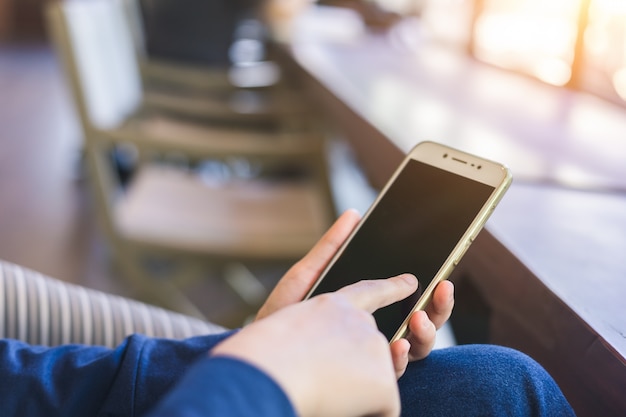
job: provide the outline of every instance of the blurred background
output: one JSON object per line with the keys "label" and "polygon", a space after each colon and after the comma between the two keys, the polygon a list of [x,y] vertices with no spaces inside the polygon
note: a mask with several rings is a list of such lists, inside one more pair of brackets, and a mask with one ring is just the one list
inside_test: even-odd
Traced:
{"label": "blurred background", "polygon": [[[141,298],[113,260],[115,250],[100,221],[96,191],[86,168],[85,135],[63,61],[53,44],[45,11],[52,2],[43,0],[0,0],[0,225],[0,259],[19,264],[63,280],[122,295]],[[360,14],[369,30],[380,32],[408,22],[412,29],[401,33],[403,44],[416,50],[432,44],[458,57],[479,63],[472,71],[490,74],[494,67],[537,84],[537,95],[524,98],[525,111],[534,112],[533,102],[544,103],[547,94],[567,94],[570,90],[590,95],[602,110],[610,106],[610,120],[623,119],[626,102],[626,2],[622,0],[425,0],[323,1],[319,4],[351,8]],[[209,73],[227,74],[233,88],[278,86],[283,82],[304,102],[297,79],[291,79],[289,71],[273,60],[269,31],[260,20],[264,12],[258,0],[142,0],[137,3],[140,19],[130,31],[140,31],[144,57]],[[341,138],[342,134],[310,104],[306,125],[327,137],[324,150],[336,213],[352,205],[364,212],[375,193],[363,176],[349,146]],[[186,287],[187,294],[205,317],[218,323],[233,324],[225,317],[238,316],[242,295],[214,271]],[[263,288],[249,296],[255,304],[292,263],[287,261],[251,269],[256,281],[243,281],[243,288],[260,282]],[[115,149],[108,161],[124,182],[137,166],[137,153],[124,147]],[[262,79],[233,81],[233,73],[252,67],[261,69],[254,74]],[[509,85],[504,82],[495,86],[506,91],[511,88],[511,102],[515,102],[516,81]],[[279,169],[280,176],[297,177],[298,166]],[[237,95],[248,106],[254,105],[257,95]],[[571,178],[562,173],[560,180],[574,184],[580,179],[576,171]],[[288,10],[297,0],[271,1]],[[621,181],[600,184],[619,193]],[[224,169],[224,165],[204,164],[211,172]],[[255,133],[272,134],[266,127],[249,128]],[[623,142],[616,148],[618,156],[624,152]],[[548,116],[562,122],[559,113]],[[225,103],[232,104],[231,89]],[[544,143],[545,148],[556,147],[555,143]],[[213,98],[227,94],[211,92]],[[190,163],[183,157],[182,166]],[[453,59],[445,65],[456,65]]]}

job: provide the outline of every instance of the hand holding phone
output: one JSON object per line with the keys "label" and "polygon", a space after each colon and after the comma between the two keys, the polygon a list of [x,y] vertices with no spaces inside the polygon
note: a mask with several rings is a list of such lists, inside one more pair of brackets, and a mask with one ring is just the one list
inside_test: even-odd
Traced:
{"label": "hand holding phone", "polygon": [[374,312],[379,330],[392,342],[406,335],[409,318],[413,312],[425,308],[437,283],[447,278],[483,226],[511,183],[511,173],[504,165],[433,142],[422,142],[411,150],[348,239],[313,286],[305,298],[309,298],[321,293],[335,291],[359,280],[384,278],[410,272],[419,279],[419,290],[406,299]]}

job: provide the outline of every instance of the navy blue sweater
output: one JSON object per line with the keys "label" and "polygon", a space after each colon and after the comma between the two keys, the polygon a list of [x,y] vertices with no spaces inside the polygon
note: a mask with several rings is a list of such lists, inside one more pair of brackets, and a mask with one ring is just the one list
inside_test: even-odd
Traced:
{"label": "navy blue sweater", "polygon": [[115,349],[102,347],[71,345],[52,348],[28,345],[14,340],[0,340],[0,416],[38,417],[109,416],[221,416],[295,416],[295,411],[282,389],[267,375],[255,367],[241,361],[224,357],[209,357],[207,353],[213,346],[231,333],[221,335],[203,336],[180,341],[150,338],[140,335],[133,335]]}

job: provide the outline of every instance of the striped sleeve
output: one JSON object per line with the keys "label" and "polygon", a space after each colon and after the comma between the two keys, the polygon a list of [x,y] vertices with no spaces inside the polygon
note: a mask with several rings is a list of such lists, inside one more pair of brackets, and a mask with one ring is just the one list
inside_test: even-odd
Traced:
{"label": "striped sleeve", "polygon": [[182,339],[198,335],[214,334],[227,330],[222,327],[211,323],[132,300],[56,280],[20,266],[6,262],[0,262],[0,337],[20,340],[33,345],[58,346],[64,344],[82,344],[112,347],[119,345],[129,334],[139,333],[150,337]]}

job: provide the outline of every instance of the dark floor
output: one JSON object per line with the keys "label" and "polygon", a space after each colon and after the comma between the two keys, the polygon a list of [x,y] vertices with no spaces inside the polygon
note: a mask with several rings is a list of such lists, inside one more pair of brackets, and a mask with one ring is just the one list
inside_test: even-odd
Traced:
{"label": "dark floor", "polygon": [[2,197],[0,204],[0,258],[20,264],[71,282],[82,283],[105,290],[119,291],[123,288],[110,279],[106,266],[106,251],[94,224],[89,193],[83,181],[80,164],[81,141],[78,124],[59,69],[51,51],[43,46],[0,48],[0,186]]}

